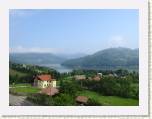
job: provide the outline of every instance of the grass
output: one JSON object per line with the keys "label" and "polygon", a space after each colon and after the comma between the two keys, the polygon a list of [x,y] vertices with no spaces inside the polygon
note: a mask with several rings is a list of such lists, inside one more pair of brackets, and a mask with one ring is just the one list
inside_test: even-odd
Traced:
{"label": "grass", "polygon": [[31,87],[31,84],[27,83],[23,83],[21,84],[13,84],[15,85],[11,84],[10,83],[10,87],[23,87],[21,86]]}
{"label": "grass", "polygon": [[38,93],[40,89],[33,87],[17,87],[15,88],[10,89],[14,91],[16,92],[25,93]]}
{"label": "grass", "polygon": [[[33,87],[29,84],[16,84],[12,86],[14,88],[10,88],[10,91],[15,94],[15,93],[18,94],[28,94],[37,93],[41,90],[39,88],[35,87]],[[27,87],[22,87],[22,86],[26,86]]]}
{"label": "grass", "polygon": [[79,91],[78,95],[88,96],[86,97],[91,98],[96,100],[100,103],[105,106],[138,106],[139,104],[139,100],[127,98],[125,98],[114,96],[103,96],[97,93],[92,91],[85,90],[80,92]]}

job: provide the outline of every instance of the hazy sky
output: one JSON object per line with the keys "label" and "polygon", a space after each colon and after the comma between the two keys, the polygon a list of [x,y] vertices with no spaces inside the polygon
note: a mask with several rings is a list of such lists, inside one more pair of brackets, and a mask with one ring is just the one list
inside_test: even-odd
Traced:
{"label": "hazy sky", "polygon": [[10,10],[10,52],[41,52],[64,53],[85,53],[89,54],[106,48],[113,47],[119,47],[138,48],[138,10],[126,10],[118,9],[116,10],[112,9],[102,10],[104,9],[92,10],[75,10],[70,9],[65,10],[61,9],[55,10]]}

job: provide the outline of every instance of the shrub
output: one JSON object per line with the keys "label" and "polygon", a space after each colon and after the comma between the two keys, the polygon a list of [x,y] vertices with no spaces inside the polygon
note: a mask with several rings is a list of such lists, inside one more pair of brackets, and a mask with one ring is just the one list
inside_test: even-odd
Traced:
{"label": "shrub", "polygon": [[69,81],[65,81],[61,83],[60,88],[60,92],[66,94],[68,94],[74,97],[76,94],[76,92],[80,90],[81,89],[77,82],[75,81],[67,82]]}
{"label": "shrub", "polygon": [[28,94],[27,100],[29,100],[35,103],[41,105],[45,105],[43,106],[48,105],[54,105],[54,102],[51,96],[49,96],[42,94],[30,94],[29,96]]}
{"label": "shrub", "polygon": [[102,106],[102,104],[96,100],[94,99],[89,99],[87,103],[87,106]]}
{"label": "shrub", "polygon": [[42,94],[32,94],[28,96],[27,99],[28,100],[34,102],[35,104],[47,106],[47,105],[52,106],[66,106],[75,105],[75,101],[73,97],[71,95],[65,94],[61,94],[54,96],[53,97]]}
{"label": "shrub", "polygon": [[63,93],[59,95],[54,97],[54,105],[59,106],[69,106],[72,105],[70,106],[75,105],[75,101],[73,97],[72,96],[68,94],[63,94]]}

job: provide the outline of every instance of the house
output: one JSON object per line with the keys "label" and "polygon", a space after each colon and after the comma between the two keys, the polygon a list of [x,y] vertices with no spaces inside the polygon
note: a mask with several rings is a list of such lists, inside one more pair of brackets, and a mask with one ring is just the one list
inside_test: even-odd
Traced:
{"label": "house", "polygon": [[50,87],[43,88],[40,92],[40,93],[45,94],[51,96],[55,95],[59,93],[59,90],[57,88],[49,86]]}
{"label": "house", "polygon": [[96,74],[102,78],[103,74],[102,73],[98,73]]}
{"label": "house", "polygon": [[84,75],[76,75],[74,76],[75,80],[85,80],[86,78],[86,76]]}
{"label": "house", "polygon": [[34,86],[38,87],[39,88],[45,88],[51,86],[52,87],[56,87],[56,80],[51,77],[51,75],[45,74],[41,75],[37,75],[34,80]]}
{"label": "house", "polygon": [[114,75],[113,73],[114,77],[118,77],[118,76],[115,72]]}
{"label": "house", "polygon": [[112,74],[108,74],[109,77],[114,77],[114,75]]}
{"label": "house", "polygon": [[92,80],[99,81],[100,81],[101,77],[100,79],[100,76],[96,75],[97,76],[94,76]]}
{"label": "house", "polygon": [[88,101],[88,97],[84,96],[77,96],[75,100],[77,100],[75,101],[81,105],[87,104]]}

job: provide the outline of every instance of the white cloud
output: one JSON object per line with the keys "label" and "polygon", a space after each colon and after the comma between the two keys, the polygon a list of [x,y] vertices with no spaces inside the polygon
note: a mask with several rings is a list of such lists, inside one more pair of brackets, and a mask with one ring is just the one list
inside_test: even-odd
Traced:
{"label": "white cloud", "polygon": [[111,37],[108,41],[108,45],[106,46],[111,47],[127,47],[127,42],[125,38],[124,37],[120,35],[118,35]]}
{"label": "white cloud", "polygon": [[31,52],[40,53],[59,53],[63,51],[62,49],[50,48],[43,48],[37,47],[27,48],[20,46],[18,46],[14,48],[10,48],[9,51],[11,53],[33,53]]}

